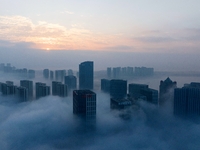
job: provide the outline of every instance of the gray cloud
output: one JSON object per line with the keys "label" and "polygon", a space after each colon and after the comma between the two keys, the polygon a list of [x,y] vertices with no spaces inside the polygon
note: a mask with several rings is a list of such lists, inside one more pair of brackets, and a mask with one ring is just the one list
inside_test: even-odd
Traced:
{"label": "gray cloud", "polygon": [[98,103],[97,108],[97,123],[95,131],[86,131],[82,128],[83,126],[76,117],[73,116],[72,111],[72,97],[64,98],[65,99],[51,96],[40,99],[36,101],[20,103],[16,103],[14,98],[1,98],[0,103],[0,113],[5,115],[0,116],[0,141],[1,149],[50,149],[54,150],[59,149],[153,149],[200,149],[199,139],[200,141],[200,127],[198,123],[193,122],[176,118],[171,113],[160,110],[155,106],[145,102],[140,103],[141,109],[132,111],[132,120],[124,120],[118,117],[119,113],[110,111],[109,104],[109,97],[105,94],[97,92]]}

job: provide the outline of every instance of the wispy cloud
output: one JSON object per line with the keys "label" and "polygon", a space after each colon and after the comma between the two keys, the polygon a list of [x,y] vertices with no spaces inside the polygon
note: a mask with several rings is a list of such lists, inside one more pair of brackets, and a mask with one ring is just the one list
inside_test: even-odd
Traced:
{"label": "wispy cloud", "polygon": [[49,47],[55,49],[98,49],[100,46],[97,41],[104,41],[100,39],[104,36],[102,36],[97,34],[95,34],[90,31],[86,29],[77,27],[75,26],[69,29],[65,27],[58,24],[52,24],[47,22],[41,21],[36,24],[35,24],[29,19],[25,17],[19,16],[0,16],[0,39],[2,40],[6,40],[14,42],[32,42],[39,46],[37,47],[40,48],[44,48],[48,46]]}
{"label": "wispy cloud", "polygon": [[71,11],[62,11],[60,13],[64,14],[68,14],[71,15],[75,13]]}

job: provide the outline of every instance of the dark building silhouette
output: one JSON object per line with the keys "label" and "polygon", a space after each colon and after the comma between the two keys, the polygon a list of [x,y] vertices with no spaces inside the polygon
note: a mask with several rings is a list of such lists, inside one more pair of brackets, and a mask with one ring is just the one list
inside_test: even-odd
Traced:
{"label": "dark building silhouette", "polygon": [[44,69],[43,72],[43,77],[47,79],[49,78],[49,69]]}
{"label": "dark building silhouette", "polygon": [[20,80],[20,86],[23,87],[27,88],[29,100],[30,99],[34,98],[33,97],[33,81],[27,80]]}
{"label": "dark building silhouette", "polygon": [[127,93],[127,81],[125,80],[117,79],[114,79],[110,80],[110,94],[111,98],[114,98],[121,99],[125,97],[126,97]]}
{"label": "dark building silhouette", "polygon": [[47,87],[45,83],[37,82],[35,83],[36,87],[36,99],[38,99],[42,97],[44,97],[50,95],[50,88],[48,85]]}
{"label": "dark building silhouette", "polygon": [[76,77],[72,75],[67,75],[69,76],[65,76],[65,83],[68,87],[68,89],[69,91],[77,89],[77,78]]}
{"label": "dark building silhouette", "polygon": [[101,79],[101,91],[105,92],[110,93],[110,80],[106,79]]}
{"label": "dark building silhouette", "polygon": [[114,68],[113,69],[113,78],[115,79],[120,78],[121,72],[121,67],[116,67]]}
{"label": "dark building silhouette", "polygon": [[14,86],[12,81],[6,81],[6,83],[1,83],[0,81],[0,92],[3,93],[1,94],[5,96],[10,95],[14,95],[16,92],[16,86]]}
{"label": "dark building silhouette", "polygon": [[60,82],[56,81],[52,81],[52,95],[57,96],[58,94],[58,90],[57,85],[59,84],[63,84]]}
{"label": "dark building silhouette", "polygon": [[174,89],[175,88],[177,87],[177,84],[174,80],[174,82],[168,77],[166,80],[162,81],[162,80],[160,81],[159,92],[159,104],[160,106],[164,105],[165,102],[171,98],[171,95],[173,95]]}
{"label": "dark building silhouette", "polygon": [[93,89],[94,71],[93,66],[93,62],[91,61],[87,61],[85,62],[81,62],[83,63],[79,64],[79,89]]}
{"label": "dark building silhouette", "polygon": [[16,87],[16,94],[18,98],[21,102],[24,102],[28,100],[28,89],[25,87],[23,87],[19,86],[21,87]]}
{"label": "dark building silhouette", "polygon": [[146,98],[144,99],[151,103],[154,104],[158,105],[159,104],[158,97],[158,90],[153,89],[149,88],[147,89],[142,89],[141,91],[141,95],[145,96]]}
{"label": "dark building silhouette", "polygon": [[199,116],[200,114],[200,83],[198,83],[192,82],[192,83],[181,88],[175,88],[174,91],[174,114],[180,116],[184,116],[182,117],[188,116],[192,117]]}
{"label": "dark building silhouette", "polygon": [[132,98],[137,99],[141,97],[142,96],[144,96],[141,94],[141,90],[144,89],[148,89],[148,85],[144,84],[138,84],[132,83],[130,84],[129,85],[129,94]]}
{"label": "dark building silhouette", "polygon": [[86,90],[74,90],[73,93],[73,113],[81,117],[87,121],[95,120],[96,118],[96,93],[92,92],[94,91]]}

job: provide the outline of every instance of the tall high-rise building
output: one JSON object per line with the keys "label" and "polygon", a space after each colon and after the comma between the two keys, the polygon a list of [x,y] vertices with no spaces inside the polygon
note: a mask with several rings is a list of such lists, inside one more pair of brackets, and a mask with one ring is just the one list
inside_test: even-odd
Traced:
{"label": "tall high-rise building", "polygon": [[96,118],[96,93],[92,92],[94,91],[86,90],[74,90],[73,93],[73,113],[81,117],[84,117],[82,118],[87,120],[85,121],[89,121],[97,119]]}
{"label": "tall high-rise building", "polygon": [[48,85],[47,87],[45,83],[37,82],[35,83],[36,87],[36,99],[38,99],[42,97],[44,97],[50,95],[50,88]]}
{"label": "tall high-rise building", "polygon": [[74,70],[70,69],[68,71],[68,76],[73,76],[73,71]]}
{"label": "tall high-rise building", "polygon": [[170,95],[171,96],[173,95],[172,93],[174,92],[174,88],[178,87],[176,86],[177,84],[174,80],[174,82],[168,77],[166,80],[162,81],[162,80],[160,81],[159,92],[159,104],[160,106],[164,105],[164,104],[166,101],[171,99]]}
{"label": "tall high-rise building", "polygon": [[33,97],[33,81],[27,80],[20,80],[20,86],[23,87],[27,88],[28,92],[28,96],[31,100]]}
{"label": "tall high-rise building", "polygon": [[144,84],[138,84],[133,83],[129,84],[129,94],[132,98],[136,99],[140,98],[141,95],[142,97],[141,90],[144,89],[148,89],[148,85]]}
{"label": "tall high-rise building", "polygon": [[60,83],[62,82],[52,81],[52,95],[57,96],[63,97],[67,97],[68,93],[68,88],[66,84],[64,84]]}
{"label": "tall high-rise building", "polygon": [[63,84],[60,82],[56,81],[52,81],[52,95],[54,95],[54,96],[58,95],[58,91],[57,86],[59,84]]}
{"label": "tall high-rise building", "polygon": [[101,79],[101,91],[109,93],[110,91],[110,80],[106,79]]}
{"label": "tall high-rise building", "polygon": [[200,83],[196,83],[192,82],[192,83],[181,88],[175,88],[174,91],[174,113],[175,115],[184,116],[199,116],[200,114]]}
{"label": "tall high-rise building", "polygon": [[93,82],[94,78],[93,80],[94,75],[93,62],[91,61],[84,61],[86,62],[81,62],[83,63],[79,64],[79,89],[93,89]]}
{"label": "tall high-rise building", "polygon": [[21,87],[16,87],[16,93],[17,97],[21,100],[20,101],[24,102],[28,100],[28,89],[25,87],[23,87],[19,86]]}
{"label": "tall high-rise building", "polygon": [[121,99],[125,97],[126,97],[127,93],[127,81],[125,80],[117,79],[114,79],[110,80],[110,94],[111,98],[117,98]]}
{"label": "tall high-rise building", "polygon": [[77,89],[77,78],[76,77],[72,75],[67,75],[69,76],[65,76],[65,83],[68,87],[68,89],[69,91]]}

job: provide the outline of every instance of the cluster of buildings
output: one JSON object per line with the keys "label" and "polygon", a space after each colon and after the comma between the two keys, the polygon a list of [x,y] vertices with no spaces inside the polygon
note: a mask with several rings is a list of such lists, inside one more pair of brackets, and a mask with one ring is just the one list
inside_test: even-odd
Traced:
{"label": "cluster of buildings", "polygon": [[10,65],[12,64],[8,63],[6,64],[2,63],[0,65],[0,71],[3,71],[5,73],[11,74],[19,77],[31,79],[35,78],[35,70],[25,68],[19,69],[18,69],[15,67]]}
{"label": "cluster of buildings", "polygon": [[111,78],[115,79],[127,77],[145,77],[152,76],[154,73],[154,68],[140,67],[112,67],[114,68],[108,67],[107,70],[107,78],[111,79]]}
{"label": "cluster of buildings", "polygon": [[[6,83],[0,83],[0,92],[4,95],[13,95],[18,97],[21,101],[25,101],[29,100],[36,99],[47,96],[51,94],[54,96],[67,97],[71,92],[73,97],[73,113],[84,118],[86,120],[95,120],[96,116],[96,93],[92,91],[94,87],[94,63],[91,61],[86,61],[79,64],[79,74],[78,79],[79,83],[77,89],[77,78],[73,74],[72,69],[68,70],[68,75],[66,75],[66,70],[55,70],[55,78],[54,77],[54,72],[48,69],[43,69],[43,74],[44,78],[48,79],[55,79],[51,86],[47,86],[45,83],[37,82],[34,85],[32,80],[20,80],[20,86],[15,86],[12,81],[6,81]],[[110,97],[110,108],[116,110],[124,110],[130,108],[134,105],[136,105],[138,101],[143,100],[156,105],[163,108],[169,99],[174,99],[171,101],[173,106],[175,115],[184,116],[200,115],[200,83],[194,83],[186,84],[181,88],[177,88],[177,83],[168,77],[165,81],[160,81],[159,91],[155,89],[149,88],[149,86],[145,84],[129,83],[128,85],[127,80],[120,79],[116,79],[117,75],[112,79],[101,79],[101,91],[109,93]],[[141,68],[135,67],[135,73],[139,76],[146,72],[147,75],[152,75],[153,71],[153,68],[147,68],[143,67]],[[131,72],[134,70],[131,67],[122,69],[124,73]],[[119,68],[113,68],[113,74],[119,73],[121,69]],[[108,77],[110,78],[112,73],[111,68],[107,68]],[[34,88],[35,90],[35,96],[34,93]]]}

